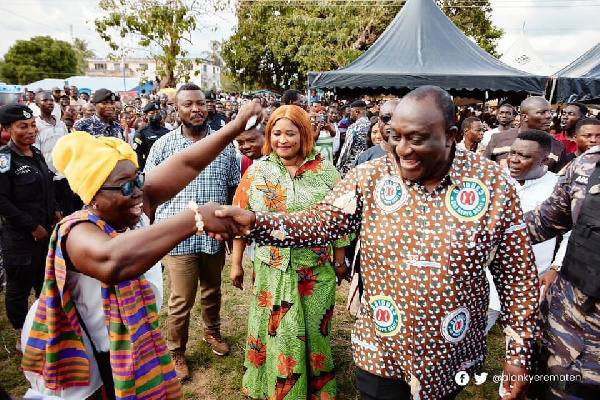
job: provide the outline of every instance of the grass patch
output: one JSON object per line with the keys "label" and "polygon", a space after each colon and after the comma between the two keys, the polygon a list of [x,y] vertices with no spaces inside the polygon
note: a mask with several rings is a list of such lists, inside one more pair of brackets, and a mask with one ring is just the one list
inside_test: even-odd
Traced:
{"label": "grass patch", "polygon": [[[198,300],[192,311],[187,355],[192,379],[182,385],[185,399],[198,399],[207,400],[220,399],[227,400],[246,399],[240,392],[242,376],[249,301],[252,293],[249,289],[251,277],[250,267],[246,264],[245,290],[241,291],[231,285],[229,278],[230,261],[227,261],[223,274],[222,294],[223,294],[221,315],[222,321],[222,334],[231,347],[231,354],[226,357],[218,357],[213,354],[207,344],[202,341],[203,327]],[[354,384],[354,364],[352,359],[350,343],[350,333],[354,320],[345,310],[348,285],[343,283],[336,295],[336,307],[332,323],[332,351],[335,362],[338,387],[338,400],[350,400],[358,398]],[[0,386],[12,395],[22,397],[28,386],[20,369],[20,354],[14,350],[15,337],[5,314],[4,295],[0,295],[0,369]],[[489,375],[486,383],[480,386],[473,385],[473,379],[459,396],[459,400],[484,400],[498,397],[498,385],[490,381],[493,374],[501,374],[504,356],[504,335],[496,325],[488,337],[488,352],[484,369]],[[161,325],[164,333],[169,284],[168,273],[165,273],[165,298],[161,315]]]}

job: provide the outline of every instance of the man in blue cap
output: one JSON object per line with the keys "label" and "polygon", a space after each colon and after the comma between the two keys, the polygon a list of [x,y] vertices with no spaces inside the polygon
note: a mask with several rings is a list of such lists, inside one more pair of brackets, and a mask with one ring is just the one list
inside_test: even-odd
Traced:
{"label": "man in blue cap", "polygon": [[93,95],[92,102],[97,113],[91,117],[81,119],[75,122],[74,126],[74,130],[87,132],[94,136],[116,137],[122,140],[124,139],[122,127],[116,122],[112,120],[115,113],[115,107],[116,95],[111,91],[107,89],[98,89]]}

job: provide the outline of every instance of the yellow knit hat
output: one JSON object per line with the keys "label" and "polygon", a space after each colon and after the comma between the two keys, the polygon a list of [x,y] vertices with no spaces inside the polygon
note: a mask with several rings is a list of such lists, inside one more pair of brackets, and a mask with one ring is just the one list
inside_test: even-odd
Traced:
{"label": "yellow knit hat", "polygon": [[119,160],[129,160],[138,168],[137,156],[129,144],[119,139],[107,137],[93,137],[88,132],[75,131],[58,139],[52,151],[53,162],[56,169],[65,175],[72,190],[80,196],[84,204],[88,204],[111,173]]}

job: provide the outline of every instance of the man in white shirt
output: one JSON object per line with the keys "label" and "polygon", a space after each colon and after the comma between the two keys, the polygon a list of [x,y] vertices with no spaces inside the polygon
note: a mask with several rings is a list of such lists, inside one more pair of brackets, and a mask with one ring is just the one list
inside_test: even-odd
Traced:
{"label": "man in white shirt", "polygon": [[[546,132],[537,130],[526,130],[518,135],[511,148],[508,160],[508,171],[518,193],[524,213],[534,209],[550,196],[558,180],[558,175],[548,171],[544,163],[551,151],[551,138]],[[540,284],[542,297],[546,286],[543,276],[550,268],[560,267],[566,249],[566,245],[557,252],[555,257],[554,252],[557,240],[553,238],[533,246]],[[486,334],[491,328],[500,314],[500,301],[490,273],[486,268],[486,272],[490,285],[490,301],[488,313],[488,323],[486,327]]]}
{"label": "man in white shirt", "polygon": [[496,128],[489,130],[484,133],[483,138],[481,142],[481,146],[485,149],[491,138],[494,133],[506,131],[511,128],[511,124],[515,117],[515,111],[513,106],[508,103],[503,103],[499,108],[497,112],[497,117],[498,125]]}
{"label": "man in white shirt", "polygon": [[40,115],[36,117],[36,125],[39,132],[36,140],[35,145],[42,153],[49,168],[54,175],[53,181],[56,200],[59,205],[60,212],[64,215],[68,215],[74,212],[74,195],[64,175],[58,172],[54,166],[52,156],[52,151],[56,143],[60,138],[68,133],[67,127],[61,120],[56,118],[53,114],[55,104],[50,93],[42,91],[37,93],[35,99],[37,105],[40,111]]}

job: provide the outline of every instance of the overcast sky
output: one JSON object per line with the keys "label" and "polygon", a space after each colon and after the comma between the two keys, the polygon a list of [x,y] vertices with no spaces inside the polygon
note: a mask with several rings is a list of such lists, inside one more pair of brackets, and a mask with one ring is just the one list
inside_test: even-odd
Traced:
{"label": "overcast sky", "polygon": [[[524,23],[526,34],[532,46],[545,61],[558,69],[568,64],[600,41],[600,0],[491,0],[493,10],[492,19],[495,25],[503,29],[506,33],[499,43],[499,52],[508,48],[519,34]],[[17,39],[28,39],[33,36],[49,35],[57,39],[70,41],[72,37],[85,39],[98,56],[103,57],[109,52],[108,46],[102,41],[94,30],[93,20],[99,16],[98,0],[0,0],[0,14],[3,18],[0,27],[0,54],[4,54]],[[232,33],[237,21],[233,12],[229,11],[210,16],[206,21],[199,21],[207,27],[193,34],[191,40],[193,44],[185,46],[192,57],[201,56],[202,52],[210,50],[210,41],[225,39]],[[146,57],[148,52],[136,50],[134,56]],[[136,47],[136,43],[132,41],[125,45]]]}

